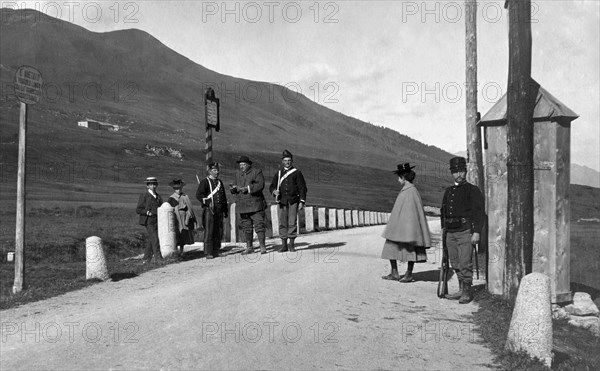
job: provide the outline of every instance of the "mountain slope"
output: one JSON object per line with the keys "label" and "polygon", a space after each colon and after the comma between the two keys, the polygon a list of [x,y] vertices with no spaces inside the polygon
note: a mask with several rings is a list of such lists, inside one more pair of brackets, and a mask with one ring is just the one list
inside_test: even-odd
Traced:
{"label": "mountain slope", "polygon": [[235,78],[211,71],[176,53],[145,32],[137,30],[126,30],[95,34],[81,27],[30,10],[14,11],[2,8],[1,41],[0,45],[1,63],[0,76],[3,82],[11,82],[15,70],[22,64],[32,65],[42,72],[47,88],[42,102],[36,108],[69,113],[75,112],[123,125],[147,139],[162,139],[166,132],[182,131],[188,134],[188,138],[202,144],[204,136],[202,125],[204,114],[202,95],[207,86],[214,86],[221,101],[222,131],[214,135],[215,147],[225,151],[246,151],[279,153],[284,148],[308,157],[385,169],[394,168],[397,163],[408,161],[426,164],[444,164],[451,155],[441,149],[421,143],[391,130],[369,124],[316,104],[304,96],[281,86]]}

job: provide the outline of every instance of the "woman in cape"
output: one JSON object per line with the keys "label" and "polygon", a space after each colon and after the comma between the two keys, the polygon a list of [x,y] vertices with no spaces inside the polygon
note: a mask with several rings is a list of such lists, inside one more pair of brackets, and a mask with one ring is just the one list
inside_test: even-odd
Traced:
{"label": "woman in cape", "polygon": [[194,232],[197,227],[198,229],[198,222],[192,207],[191,201],[188,196],[183,191],[183,187],[186,183],[180,179],[175,179],[168,184],[174,189],[174,193],[169,197],[168,202],[174,208],[177,225],[176,233],[177,245],[181,256],[183,252],[184,245],[194,243]]}
{"label": "woman in cape", "polygon": [[[393,171],[398,177],[398,182],[403,186],[397,197],[388,222],[382,235],[386,240],[383,247],[381,258],[389,260],[391,265],[391,273],[381,278],[389,280],[395,280],[405,283],[414,281],[412,272],[415,262],[425,262],[427,258],[426,249],[431,246],[431,240],[421,198],[417,189],[412,183],[416,175],[409,163],[397,165],[397,170]],[[397,261],[408,262],[407,270],[404,276],[400,276],[398,272]]]}

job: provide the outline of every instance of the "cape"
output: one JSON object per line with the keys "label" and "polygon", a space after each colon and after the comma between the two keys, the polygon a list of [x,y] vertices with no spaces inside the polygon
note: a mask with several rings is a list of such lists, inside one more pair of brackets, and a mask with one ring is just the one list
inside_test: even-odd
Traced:
{"label": "cape", "polygon": [[407,243],[417,246],[431,247],[431,239],[426,218],[423,207],[422,201],[418,191],[413,184],[407,182],[398,195],[393,208],[388,222],[382,236],[391,241]]}

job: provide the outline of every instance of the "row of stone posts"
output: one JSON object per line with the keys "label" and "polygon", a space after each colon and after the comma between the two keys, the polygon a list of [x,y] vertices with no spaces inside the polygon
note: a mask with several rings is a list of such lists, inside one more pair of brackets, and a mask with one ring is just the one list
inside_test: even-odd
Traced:
{"label": "row of stone posts", "polygon": [[[329,208],[323,207],[305,206],[299,213],[297,220],[298,226],[298,233],[300,233],[300,221],[304,220],[304,233],[319,231],[341,229],[358,227],[371,226],[386,224],[389,219],[390,213],[370,211]],[[236,203],[230,204],[229,223],[225,231],[230,233],[230,242],[237,241],[237,222]],[[271,205],[266,211],[270,216],[273,237],[277,237],[279,233],[278,205]]]}

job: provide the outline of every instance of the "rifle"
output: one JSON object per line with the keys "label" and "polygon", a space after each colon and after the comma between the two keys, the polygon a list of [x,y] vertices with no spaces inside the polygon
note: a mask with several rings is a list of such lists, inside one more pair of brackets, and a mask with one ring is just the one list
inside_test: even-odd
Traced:
{"label": "rifle", "polygon": [[444,298],[448,293],[448,283],[449,265],[448,250],[446,244],[446,236],[447,232],[444,228],[442,236],[442,244],[443,254],[441,264],[440,273],[437,291],[437,296],[440,298]]}

